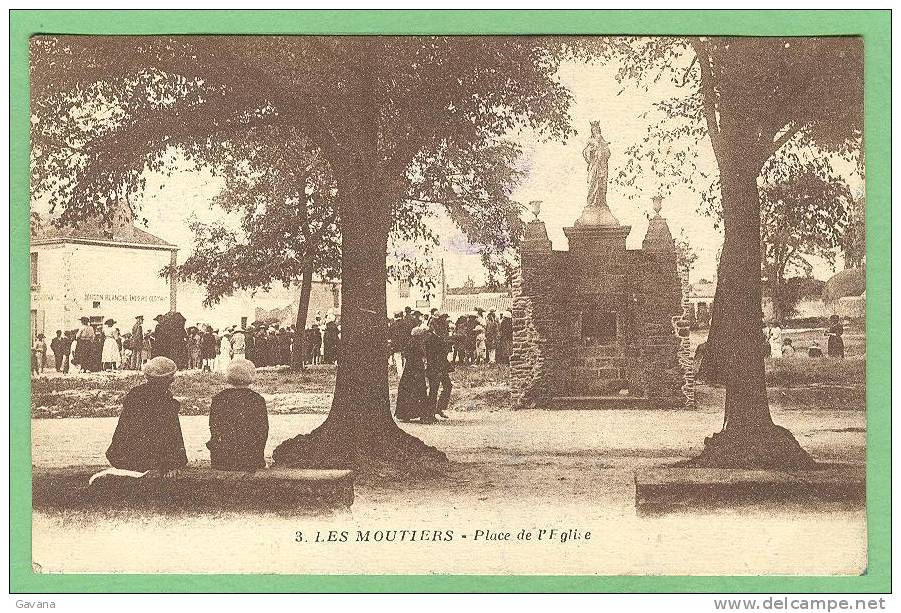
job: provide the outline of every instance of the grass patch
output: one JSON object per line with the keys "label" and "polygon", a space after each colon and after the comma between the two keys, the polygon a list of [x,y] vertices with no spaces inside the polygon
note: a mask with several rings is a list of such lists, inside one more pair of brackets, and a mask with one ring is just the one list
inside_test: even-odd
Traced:
{"label": "grass patch", "polygon": [[866,356],[857,356],[844,359],[811,359],[803,357],[785,358],[774,358],[766,360],[766,378],[768,387],[787,387],[810,386],[837,387],[864,387],[866,375]]}
{"label": "grass patch", "polygon": [[[32,418],[93,417],[116,417],[121,409],[121,400],[126,392],[144,381],[143,375],[128,373],[101,373],[63,377],[41,377],[32,380]],[[259,368],[253,389],[266,396],[277,396],[270,404],[270,411],[276,413],[320,413],[328,410],[335,383],[336,369],[332,366],[322,366],[295,373],[286,367]],[[451,400],[453,409],[466,410],[509,407],[510,395],[506,380],[507,369],[495,366],[470,366],[457,368],[451,375],[453,390]],[[172,386],[172,393],[182,404],[181,415],[208,415],[212,397],[228,386],[223,374],[217,373],[191,371],[178,374]],[[392,371],[389,375],[389,385],[395,390],[399,379]],[[314,398],[290,398],[290,394],[310,394]]]}
{"label": "grass patch", "polygon": [[[789,408],[864,410],[866,355],[858,351],[848,359],[773,358],[766,361],[766,374],[769,397],[773,404]],[[109,374],[99,373],[94,375],[76,375],[67,377],[37,378],[32,380],[32,417],[38,418],[89,417],[113,417],[118,415],[123,394],[143,381],[140,374],[123,373]],[[270,398],[269,407],[272,413],[327,413],[335,383],[335,366],[318,366],[299,372],[290,371],[287,367],[259,369],[253,389]],[[451,408],[462,411],[511,409],[512,399],[507,380],[508,368],[496,366],[459,366],[451,374],[452,383]],[[228,387],[223,374],[191,371],[178,374],[172,387],[173,394],[182,404],[182,415],[207,415],[213,395]],[[702,402],[721,403],[721,389],[704,386],[707,391],[701,392]],[[396,374],[389,371],[389,384],[394,391],[398,382]],[[863,344],[851,344],[859,350]]]}

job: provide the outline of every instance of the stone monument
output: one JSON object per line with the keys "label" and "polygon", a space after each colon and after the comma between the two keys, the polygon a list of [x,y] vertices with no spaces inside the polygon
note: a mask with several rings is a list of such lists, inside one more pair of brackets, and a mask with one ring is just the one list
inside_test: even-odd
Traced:
{"label": "stone monument", "polygon": [[540,203],[533,205],[534,219],[527,224],[521,246],[521,268],[514,284],[513,311],[514,347],[511,359],[511,386],[519,407],[564,408],[593,408],[635,406],[675,407],[684,405],[683,376],[679,360],[680,339],[674,331],[673,318],[682,316],[682,290],[677,267],[675,245],[665,219],[661,216],[662,198],[654,198],[654,211],[641,250],[626,249],[626,240],[632,227],[621,225],[607,204],[608,162],[611,152],[597,121],[591,123],[591,137],[583,151],[588,173],[586,206],[572,227],[562,228],[570,244],[567,251],[553,251],[544,223],[539,219]]}

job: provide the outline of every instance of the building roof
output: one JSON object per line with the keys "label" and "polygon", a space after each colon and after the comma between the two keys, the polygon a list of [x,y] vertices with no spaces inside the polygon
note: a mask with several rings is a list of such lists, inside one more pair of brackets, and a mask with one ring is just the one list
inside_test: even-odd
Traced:
{"label": "building roof", "polygon": [[146,231],[132,226],[123,226],[110,230],[95,222],[85,222],[76,227],[71,226],[59,227],[48,226],[41,229],[31,240],[31,244],[41,244],[65,242],[75,242],[107,244],[167,250],[177,250],[178,247]]}
{"label": "building roof", "polygon": [[489,294],[510,293],[501,285],[496,285],[492,286],[486,285],[478,286],[472,285],[470,286],[457,287],[455,288],[449,287],[445,290],[447,295],[460,295],[483,294]]}
{"label": "building roof", "polygon": [[507,292],[496,293],[486,293],[451,295],[446,295],[442,305],[441,310],[446,313],[455,315],[473,312],[477,307],[487,311],[494,309],[498,312],[510,310],[512,306],[512,298]]}

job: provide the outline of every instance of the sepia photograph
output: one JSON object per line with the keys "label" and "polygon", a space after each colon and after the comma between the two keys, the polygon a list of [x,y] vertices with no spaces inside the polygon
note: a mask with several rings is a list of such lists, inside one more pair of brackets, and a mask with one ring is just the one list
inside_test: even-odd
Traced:
{"label": "sepia photograph", "polygon": [[154,574],[857,577],[868,573],[867,440],[867,201],[864,132],[865,44],[862,36],[643,35],[629,35],[135,35],[34,33],[28,40],[31,404],[31,561],[33,574]]}

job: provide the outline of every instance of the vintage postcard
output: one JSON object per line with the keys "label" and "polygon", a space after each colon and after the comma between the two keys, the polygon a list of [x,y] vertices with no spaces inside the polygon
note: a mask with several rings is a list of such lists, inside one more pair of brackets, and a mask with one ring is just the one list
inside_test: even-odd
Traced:
{"label": "vintage postcard", "polygon": [[[248,31],[197,22],[198,33],[136,30],[111,20],[106,31],[76,26],[27,32],[28,214],[30,390],[30,581],[87,574],[514,576],[712,578],[672,589],[727,591],[715,578],[819,577],[810,591],[887,590],[888,516],[867,506],[888,493],[888,390],[874,391],[868,373],[888,371],[888,339],[873,339],[873,317],[887,324],[887,302],[867,284],[888,268],[888,233],[866,222],[888,216],[885,139],[868,142],[871,60],[885,14],[813,15],[806,31],[763,36],[755,19],[780,21],[751,11],[744,36],[722,35],[714,12],[706,29],[655,26],[608,22],[602,12],[522,15],[528,31],[494,29],[488,11],[484,31],[391,30],[384,15],[343,13],[347,27],[331,35],[298,12],[295,29],[265,27],[271,16],[253,11]],[[387,24],[383,34],[351,35],[367,16]],[[584,583],[581,590],[643,590],[625,583]],[[543,31],[542,17],[572,24]],[[450,590],[440,581],[404,589]],[[472,589],[534,589],[507,584]]]}

